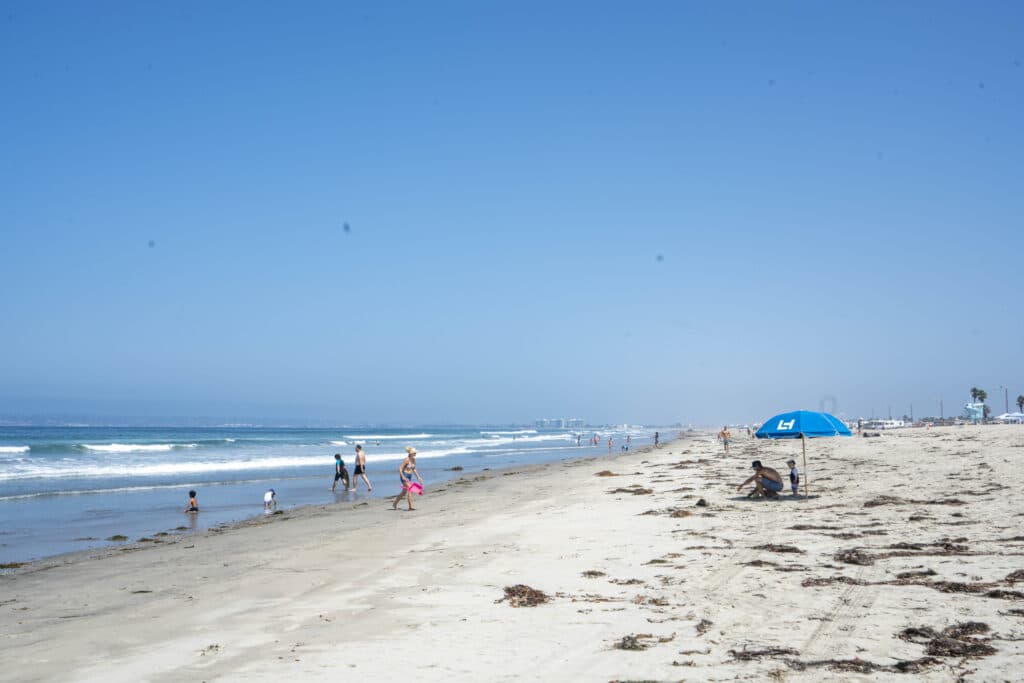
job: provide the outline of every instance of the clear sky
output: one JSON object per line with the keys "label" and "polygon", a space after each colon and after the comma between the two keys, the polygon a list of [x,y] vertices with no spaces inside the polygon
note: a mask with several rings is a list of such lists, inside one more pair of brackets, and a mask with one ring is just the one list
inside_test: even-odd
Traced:
{"label": "clear sky", "polygon": [[974,384],[986,389],[997,413],[1024,391],[1022,288],[1024,284],[1024,3],[1016,2],[296,2],[1,2],[0,28],[0,414],[81,413],[134,415],[277,416],[357,422],[514,422],[545,416],[579,416],[594,422],[711,422],[759,420],[783,409],[827,407],[849,416],[883,414],[957,412]]}

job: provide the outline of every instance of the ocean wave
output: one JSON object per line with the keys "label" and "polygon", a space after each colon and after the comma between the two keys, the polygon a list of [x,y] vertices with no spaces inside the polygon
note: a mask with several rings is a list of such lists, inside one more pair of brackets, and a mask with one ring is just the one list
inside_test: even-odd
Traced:
{"label": "ocean wave", "polygon": [[384,435],[349,435],[347,438],[352,441],[364,441],[387,440],[411,440],[432,438],[435,435],[423,433],[421,434]]}
{"label": "ocean wave", "polygon": [[348,442],[340,440],[333,440],[329,442],[331,445],[340,446],[348,445]]}
{"label": "ocean wave", "polygon": [[110,453],[145,452],[166,452],[180,448],[195,448],[199,445],[195,443],[181,444],[115,444],[82,444],[82,448],[90,451]]}
{"label": "ocean wave", "polygon": [[480,434],[484,436],[499,436],[514,435],[537,434],[537,430],[533,429],[525,429],[521,430],[497,431],[481,431]]}
{"label": "ocean wave", "polygon": [[30,451],[30,446],[0,446],[0,453],[5,454],[9,454],[24,453]]}

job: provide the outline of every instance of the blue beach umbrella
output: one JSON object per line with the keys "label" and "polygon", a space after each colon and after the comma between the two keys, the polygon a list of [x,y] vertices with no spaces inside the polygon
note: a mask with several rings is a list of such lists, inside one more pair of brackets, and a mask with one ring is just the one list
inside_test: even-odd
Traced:
{"label": "blue beach umbrella", "polygon": [[[800,438],[802,443],[804,475],[807,476],[806,455],[806,438],[812,438],[846,436],[852,436],[851,432],[842,421],[828,413],[799,410],[776,415],[765,421],[755,434],[755,438],[764,439]],[[805,482],[805,495],[809,495],[809,488]]]}

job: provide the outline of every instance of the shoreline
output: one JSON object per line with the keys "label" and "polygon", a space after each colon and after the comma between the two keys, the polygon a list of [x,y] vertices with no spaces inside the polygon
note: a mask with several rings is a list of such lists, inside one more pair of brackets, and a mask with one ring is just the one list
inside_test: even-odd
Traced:
{"label": "shoreline", "polygon": [[[371,496],[357,502],[348,500],[331,503],[302,503],[286,509],[276,510],[269,514],[261,510],[244,519],[215,524],[202,530],[188,531],[171,530],[154,533],[149,541],[138,540],[119,542],[109,545],[70,551],[24,561],[0,563],[0,577],[25,574],[51,569],[57,566],[68,566],[84,561],[97,561],[127,552],[137,552],[215,534],[231,533],[241,529],[263,526],[287,519],[304,519],[315,516],[314,511],[323,515],[347,509],[351,512],[384,501],[393,500],[398,492],[393,495]],[[456,471],[452,477],[442,480],[436,489],[432,483],[428,494],[433,497],[445,492],[449,486],[456,485],[460,480],[472,478],[476,480],[502,476],[509,471],[528,472],[563,463],[598,460],[627,453],[615,450],[611,455],[583,455],[556,461],[523,464],[464,473]],[[653,450],[654,446],[644,446],[627,452],[635,454]],[[682,439],[665,442],[662,449]],[[692,432],[705,436],[710,433]],[[449,467],[443,472],[453,472]],[[326,478],[317,476],[318,481]]]}
{"label": "shoreline", "polygon": [[[394,678],[396,651],[421,680],[697,680],[774,677],[783,680],[905,680],[1011,680],[1024,660],[1024,588],[1009,577],[1024,575],[1024,545],[1019,510],[1007,485],[1024,446],[1024,430],[1008,427],[923,429],[878,439],[815,440],[808,446],[812,499],[753,501],[734,491],[755,456],[776,467],[799,445],[738,439],[727,456],[710,435],[673,441],[662,448],[463,475],[418,499],[416,513],[392,512],[385,501],[349,511],[326,505],[155,546],[0,576],[4,590],[1,650],[8,680],[279,680],[335,680],[346,671],[361,679]],[[941,630],[969,622],[982,625],[954,642],[982,656],[937,654],[935,637],[901,635],[910,627]],[[510,607],[503,589],[521,584],[544,592],[551,600],[536,607]]]}
{"label": "shoreline", "polygon": [[[0,537],[0,565],[14,565],[73,552],[118,546],[118,541],[186,534],[258,517],[263,511],[262,496],[269,487],[277,490],[279,509],[291,510],[301,506],[359,502],[380,497],[380,487],[369,494],[361,484],[359,494],[347,492],[327,493],[335,462],[325,456],[316,467],[303,466],[279,471],[258,467],[250,472],[235,466],[198,480],[149,481],[143,473],[137,482],[90,477],[67,465],[72,477],[62,484],[68,489],[50,490],[59,480],[44,476],[40,483],[16,478],[0,482],[0,513],[8,522]],[[468,472],[580,457],[601,452],[597,447],[578,447],[561,433],[537,433],[517,436],[486,432],[441,434],[389,435],[392,444],[407,436],[429,437],[420,471],[433,484],[451,479],[458,469]],[[230,456],[230,462],[291,462],[287,449],[305,450],[311,446],[292,442],[328,438],[328,433],[303,434],[299,437],[288,436],[284,455],[274,447],[241,436],[214,440],[218,448],[226,443],[225,451],[212,450],[171,458],[168,467],[197,467]],[[402,458],[373,453],[368,459],[370,480],[380,476],[387,480]],[[44,450],[67,447],[75,435],[46,432],[32,444]],[[189,489],[198,490],[202,514],[183,517],[180,513]],[[174,434],[160,433],[164,441],[207,443],[194,433]],[[124,435],[108,434],[108,439],[116,440]],[[328,487],[321,486],[321,475],[328,480]],[[48,467],[52,467],[55,456],[50,455]],[[150,462],[149,469],[164,465]],[[135,435],[125,441],[141,438]]]}

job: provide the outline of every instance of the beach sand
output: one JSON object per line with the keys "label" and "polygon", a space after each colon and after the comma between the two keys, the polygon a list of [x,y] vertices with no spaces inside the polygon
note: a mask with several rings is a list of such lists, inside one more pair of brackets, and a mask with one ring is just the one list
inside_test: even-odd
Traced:
{"label": "beach sand", "polygon": [[[531,680],[572,681],[853,680],[1019,680],[1024,661],[1024,509],[1017,495],[1019,466],[1024,459],[1024,427],[965,427],[892,431],[879,438],[816,439],[807,446],[812,499],[762,500],[747,499],[734,488],[749,475],[750,459],[759,458],[785,475],[787,456],[799,457],[799,441],[759,443],[739,436],[726,456],[711,434],[681,439],[662,449],[467,476],[427,490],[415,512],[393,511],[386,501],[316,507],[273,515],[233,528],[66,556],[4,571],[0,583],[0,680],[29,681]],[[550,602],[515,608],[503,589],[521,584],[546,593]]]}

